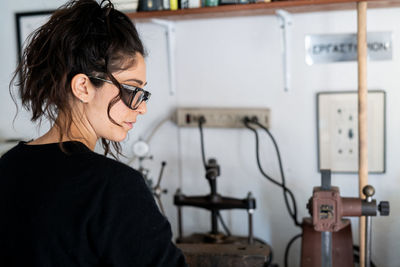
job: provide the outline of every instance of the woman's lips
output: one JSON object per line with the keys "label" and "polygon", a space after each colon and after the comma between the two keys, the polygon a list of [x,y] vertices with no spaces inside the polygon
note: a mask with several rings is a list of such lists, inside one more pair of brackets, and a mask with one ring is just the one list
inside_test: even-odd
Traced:
{"label": "woman's lips", "polygon": [[132,129],[133,125],[133,122],[123,122],[129,127],[127,128]]}

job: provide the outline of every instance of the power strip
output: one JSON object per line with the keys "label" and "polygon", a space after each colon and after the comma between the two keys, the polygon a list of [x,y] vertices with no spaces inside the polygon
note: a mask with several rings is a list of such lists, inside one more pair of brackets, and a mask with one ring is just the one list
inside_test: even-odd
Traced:
{"label": "power strip", "polygon": [[191,108],[178,108],[177,109],[173,117],[174,122],[180,127],[198,127],[199,123],[199,118],[204,116],[205,122],[202,127],[217,128],[243,128],[246,126],[242,123],[245,117],[252,118],[256,117],[260,123],[267,128],[271,127],[270,126],[270,110],[267,108]]}

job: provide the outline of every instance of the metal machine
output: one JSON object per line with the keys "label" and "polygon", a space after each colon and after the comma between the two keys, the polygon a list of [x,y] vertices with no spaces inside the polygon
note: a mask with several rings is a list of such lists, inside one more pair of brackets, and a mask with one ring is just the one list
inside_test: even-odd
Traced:
{"label": "metal machine", "polygon": [[366,236],[366,253],[365,262],[367,267],[370,267],[371,257],[371,218],[379,212],[381,216],[389,216],[389,202],[383,201],[378,204],[372,197],[374,194],[374,188],[369,185],[363,188],[363,192],[367,199],[357,198],[341,197],[338,187],[331,186],[331,175],[330,170],[321,170],[322,178],[322,183],[320,187],[314,187],[313,194],[307,206],[312,218],[304,218],[302,226],[303,232],[302,238],[301,267],[354,267],[353,252],[353,245],[350,220],[342,217],[357,217],[366,216],[367,227]]}
{"label": "metal machine", "polygon": [[[221,196],[217,191],[217,179],[220,174],[220,167],[215,159],[209,159],[206,165],[206,178],[210,186],[210,194],[201,196],[186,196],[178,189],[174,197],[174,203],[178,209],[178,229],[179,235],[177,239],[178,245],[184,253],[190,266],[259,266],[270,266],[271,258],[271,250],[269,246],[259,239],[254,238],[252,218],[257,203],[250,192],[246,198],[239,199]],[[204,234],[193,234],[184,238],[182,227],[182,208],[186,206],[208,209],[211,214],[211,232]],[[227,209],[243,209],[247,210],[248,216],[248,227],[249,231],[247,237],[233,236],[228,232],[226,235],[219,232],[218,227],[218,219],[221,219],[219,212]]]}
{"label": "metal machine", "polygon": [[139,140],[134,144],[133,149],[135,157],[139,158],[139,163],[138,170],[143,176],[148,187],[153,194],[153,195],[156,200],[161,212],[165,215],[165,211],[161,199],[162,194],[166,194],[168,192],[167,189],[163,189],[161,186],[161,182],[163,175],[164,169],[166,165],[165,161],[161,162],[161,167],[157,181],[154,186],[153,181],[149,176],[150,170],[144,166],[143,161],[148,160],[152,160],[153,156],[149,154],[149,147],[147,143],[141,140]]}

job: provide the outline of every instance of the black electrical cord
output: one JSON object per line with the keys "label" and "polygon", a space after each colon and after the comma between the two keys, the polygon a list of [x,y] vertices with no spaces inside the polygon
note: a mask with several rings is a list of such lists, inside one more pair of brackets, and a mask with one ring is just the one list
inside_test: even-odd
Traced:
{"label": "black electrical cord", "polygon": [[[295,198],[293,193],[286,186],[285,178],[283,169],[282,162],[278,146],[274,138],[267,128],[254,119],[250,119],[246,117],[244,121],[245,126],[255,134],[256,142],[256,154],[257,164],[262,175],[270,181],[283,189],[283,193],[286,206],[290,216],[293,220],[296,226],[301,227],[301,224],[297,220],[297,206]],[[268,174],[266,174],[261,165],[259,151],[259,138],[257,130],[251,127],[250,123],[254,124],[265,130],[271,139],[275,148],[277,154],[279,165],[282,183],[279,182],[270,177]],[[291,209],[289,202],[288,195],[289,195],[293,209]]]}
{"label": "black electrical cord", "polygon": [[198,123],[200,134],[201,148],[202,160],[205,170],[206,168],[206,160],[205,153],[204,142],[203,129],[203,125],[206,121],[204,117],[202,116],[198,119]]}
{"label": "black electrical cord", "polygon": [[[245,118],[244,121],[245,126],[255,134],[256,144],[256,154],[257,164],[261,173],[263,174],[263,176],[276,185],[277,185],[283,189],[284,198],[286,206],[290,216],[293,220],[295,225],[301,228],[301,224],[297,220],[297,206],[296,201],[293,194],[286,186],[285,178],[283,169],[282,162],[279,150],[277,143],[272,135],[267,128],[262,125],[255,119],[250,120],[249,118]],[[268,135],[271,139],[275,148],[278,159],[282,183],[275,180],[265,173],[265,172],[262,168],[260,160],[259,145],[259,138],[257,130],[253,128],[249,125],[250,123],[254,124],[265,130]],[[302,236],[302,234],[298,234],[291,239],[288,243],[285,250],[284,261],[286,267],[288,266],[288,261],[289,251],[291,246],[296,239]],[[291,202],[292,202],[293,210],[290,207],[288,198],[286,194],[289,194]]]}
{"label": "black electrical cord", "polygon": [[[198,120],[198,124],[200,133],[201,149],[202,159],[205,170],[206,170],[207,166],[205,154],[204,141],[203,129],[203,125],[206,121],[204,117],[202,116],[200,116]],[[231,233],[229,229],[226,225],[219,211],[217,211],[217,216],[227,235],[227,236],[231,236]]]}
{"label": "black electrical cord", "polygon": [[286,267],[290,266],[288,265],[288,261],[289,251],[291,246],[297,238],[302,237],[302,234],[298,234],[294,236],[288,243],[285,250],[284,259],[284,266]]}

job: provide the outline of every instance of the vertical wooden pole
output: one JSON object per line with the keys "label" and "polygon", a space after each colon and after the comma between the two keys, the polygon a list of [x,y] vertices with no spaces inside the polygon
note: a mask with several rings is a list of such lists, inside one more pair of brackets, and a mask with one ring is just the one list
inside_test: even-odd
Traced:
{"label": "vertical wooden pole", "polygon": [[[359,142],[359,196],[363,198],[362,188],[368,184],[368,148],[367,143],[368,139],[367,130],[367,77],[367,31],[366,22],[367,2],[357,2],[358,24],[358,96],[358,120]],[[359,226],[360,262],[360,267],[365,267],[365,217],[360,217]]]}

